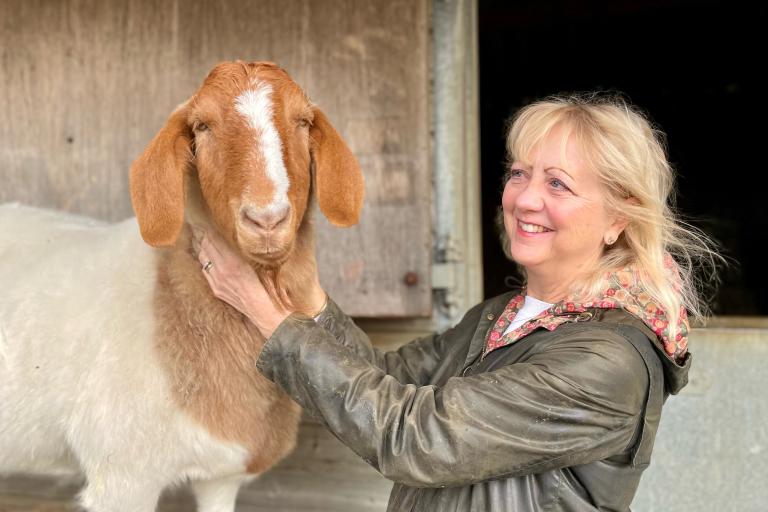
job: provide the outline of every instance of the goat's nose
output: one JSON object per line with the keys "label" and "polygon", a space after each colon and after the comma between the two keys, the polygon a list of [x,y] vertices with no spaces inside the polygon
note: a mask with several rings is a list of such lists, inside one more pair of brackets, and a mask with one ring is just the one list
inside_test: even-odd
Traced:
{"label": "goat's nose", "polygon": [[264,208],[260,209],[253,207],[244,207],[242,211],[244,219],[254,225],[258,228],[265,231],[272,231],[288,219],[289,208],[286,204],[285,206]]}

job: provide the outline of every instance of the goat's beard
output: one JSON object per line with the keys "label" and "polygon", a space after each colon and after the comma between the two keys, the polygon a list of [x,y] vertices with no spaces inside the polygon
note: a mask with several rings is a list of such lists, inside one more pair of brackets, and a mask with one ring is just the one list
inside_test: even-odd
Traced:
{"label": "goat's beard", "polygon": [[287,235],[278,251],[270,251],[265,257],[263,240],[246,236],[237,236],[237,245],[241,253],[251,265],[274,304],[279,305],[288,310],[307,314],[314,313],[311,302],[307,296],[307,286],[317,278],[317,267],[315,251],[313,222],[309,216],[304,216],[296,232]]}
{"label": "goat's beard", "polygon": [[[307,305],[301,294],[301,283],[297,281],[295,269],[291,270],[292,265],[286,265],[295,255],[295,245],[292,240],[285,248],[279,251],[272,251],[268,253],[242,250],[274,304],[288,310],[294,310],[303,311]],[[298,281],[303,280],[299,277]]]}
{"label": "goat's beard", "polygon": [[280,275],[280,267],[276,267],[268,268],[264,267],[258,268],[257,266],[256,272],[258,277],[274,304],[288,310],[292,309],[295,307],[285,288]]}
{"label": "goat's beard", "polygon": [[260,268],[256,269],[256,273],[260,281],[264,287],[273,303],[277,306],[289,311],[298,311],[306,314],[310,314],[311,310],[310,304],[305,296],[306,283],[302,278],[305,276],[301,276],[283,267],[277,267],[273,268]]}

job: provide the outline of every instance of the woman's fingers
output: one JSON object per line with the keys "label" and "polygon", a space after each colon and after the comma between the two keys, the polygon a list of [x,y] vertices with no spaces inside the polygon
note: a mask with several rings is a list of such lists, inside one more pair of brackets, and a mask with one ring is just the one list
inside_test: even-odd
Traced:
{"label": "woman's fingers", "polygon": [[218,270],[229,268],[231,270],[238,267],[239,263],[236,255],[232,255],[231,252],[222,239],[213,233],[205,232],[200,244],[198,259],[203,269],[209,274],[215,267]]}
{"label": "woman's fingers", "polygon": [[265,337],[269,336],[279,323],[290,313],[280,304],[275,303],[272,296],[253,269],[236,251],[231,248],[223,238],[212,232],[204,232],[200,242],[198,257],[205,278],[214,295],[247,316],[259,329]]}
{"label": "woman's fingers", "polygon": [[204,249],[200,249],[200,251],[198,254],[198,260],[202,268],[204,268],[210,260],[207,253]]}
{"label": "woman's fingers", "polygon": [[217,288],[216,283],[209,271],[204,271],[203,274],[209,286],[217,298],[220,298],[217,292]]}
{"label": "woman's fingers", "polygon": [[212,260],[221,260],[221,252],[212,238],[214,236],[210,233],[206,232],[201,244],[201,252],[203,252]]}

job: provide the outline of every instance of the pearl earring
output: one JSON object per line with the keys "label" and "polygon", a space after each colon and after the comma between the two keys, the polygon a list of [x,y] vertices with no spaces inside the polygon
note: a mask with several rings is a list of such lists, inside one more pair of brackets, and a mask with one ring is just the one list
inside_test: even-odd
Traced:
{"label": "pearl earring", "polygon": [[608,246],[609,244],[609,246],[615,243],[616,239],[617,238],[612,237],[608,237],[605,241]]}

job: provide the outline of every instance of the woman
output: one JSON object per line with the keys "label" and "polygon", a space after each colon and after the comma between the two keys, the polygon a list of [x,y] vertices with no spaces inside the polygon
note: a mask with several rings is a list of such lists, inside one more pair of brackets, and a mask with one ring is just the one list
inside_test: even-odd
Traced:
{"label": "woman", "polygon": [[417,340],[392,353],[381,354],[315,282],[311,296],[319,313],[314,319],[275,307],[254,273],[223,242],[205,238],[199,257],[201,263],[214,262],[207,277],[215,294],[248,316],[267,339],[256,367],[394,484],[388,510],[526,510],[628,510],[643,470],[647,467],[664,399],[684,387],[691,359],[686,350],[688,327],[686,310],[699,314],[700,308],[691,273],[693,259],[715,259],[704,238],[676,224],[668,205],[674,179],[659,138],[643,117],[621,101],[586,97],[549,99],[521,109],[508,134],[509,167],[506,173],[501,213],[504,250],[524,271],[526,286],[473,307],[458,325],[442,334]]}

